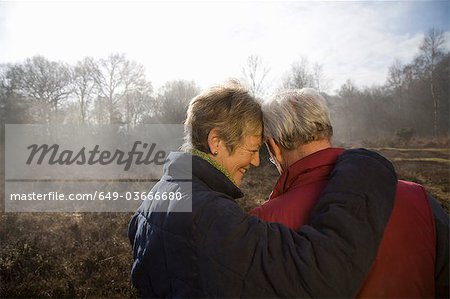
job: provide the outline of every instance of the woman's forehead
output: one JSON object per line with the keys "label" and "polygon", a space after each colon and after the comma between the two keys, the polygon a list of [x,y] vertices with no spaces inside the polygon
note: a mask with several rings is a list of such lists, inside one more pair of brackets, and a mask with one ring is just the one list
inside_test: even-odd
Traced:
{"label": "woman's forehead", "polygon": [[255,122],[247,123],[244,128],[244,135],[250,136],[249,135],[259,136],[257,135],[262,136],[263,132],[263,123],[258,121],[259,122]]}
{"label": "woman's forehead", "polygon": [[247,146],[260,147],[262,144],[262,135],[258,134],[256,135],[244,135],[243,140],[242,140],[244,144],[249,145]]}

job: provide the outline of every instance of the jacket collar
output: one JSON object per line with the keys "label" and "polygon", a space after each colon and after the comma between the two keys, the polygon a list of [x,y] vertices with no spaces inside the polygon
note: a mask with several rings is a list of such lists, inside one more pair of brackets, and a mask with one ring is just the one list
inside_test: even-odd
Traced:
{"label": "jacket collar", "polygon": [[204,159],[198,156],[189,153],[175,152],[171,152],[168,157],[167,162],[164,168],[164,173],[169,180],[184,179],[200,180],[201,181],[214,191],[226,194],[234,199],[242,197],[243,193],[226,175]]}
{"label": "jacket collar", "polygon": [[321,176],[327,176],[333,167],[340,154],[345,150],[341,148],[326,148],[328,149],[321,150],[307,156],[295,162],[285,171],[282,174],[278,180],[270,196],[270,199],[277,197],[284,193],[292,187],[298,184],[307,183],[312,180],[316,180]]}
{"label": "jacket collar", "polygon": [[213,166],[220,171],[232,182],[236,185],[235,181],[233,179],[229,173],[224,167],[214,160],[206,153],[196,149],[192,149],[191,153],[192,153],[193,156],[197,156],[205,160],[211,164]]}

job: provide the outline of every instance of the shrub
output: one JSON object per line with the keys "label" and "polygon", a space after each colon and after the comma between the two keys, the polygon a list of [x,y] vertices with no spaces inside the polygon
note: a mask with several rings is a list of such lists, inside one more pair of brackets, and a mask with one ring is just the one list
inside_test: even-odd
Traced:
{"label": "shrub", "polygon": [[415,132],[414,128],[403,128],[399,130],[396,133],[397,136],[400,140],[402,142],[406,145],[408,144],[415,133]]}

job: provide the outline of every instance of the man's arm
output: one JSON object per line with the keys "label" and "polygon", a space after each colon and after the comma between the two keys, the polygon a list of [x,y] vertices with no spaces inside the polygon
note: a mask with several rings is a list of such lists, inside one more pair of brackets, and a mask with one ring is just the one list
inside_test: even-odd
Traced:
{"label": "man's arm", "polygon": [[435,298],[449,298],[450,293],[449,278],[449,231],[450,227],[449,220],[449,216],[443,209],[437,201],[430,195],[428,195],[428,199],[435,219],[436,233],[436,253],[435,276],[435,281],[436,285],[435,290],[436,291]]}
{"label": "man's arm", "polygon": [[[248,297],[350,297],[355,295],[366,276],[374,260],[393,206],[397,179],[392,164],[376,153],[364,150],[348,150],[340,156],[332,173],[329,182],[312,214],[311,226],[304,226],[296,232],[276,223],[267,223],[244,213],[232,201],[224,200],[209,207],[215,209],[220,208],[221,212],[213,219],[207,220],[208,226],[204,232],[207,236],[200,249],[205,259],[200,261],[202,268],[206,271],[212,270],[207,277],[212,281],[235,276],[243,280],[240,296]],[[237,287],[215,282],[214,287],[216,294],[227,294],[227,287]]]}

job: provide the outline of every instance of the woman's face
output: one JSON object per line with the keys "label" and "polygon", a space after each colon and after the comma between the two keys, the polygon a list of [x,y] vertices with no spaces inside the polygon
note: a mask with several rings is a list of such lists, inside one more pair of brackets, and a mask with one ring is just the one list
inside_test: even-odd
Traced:
{"label": "woman's face", "polygon": [[221,150],[218,152],[220,153],[217,157],[217,159],[228,172],[231,176],[237,186],[241,185],[244,175],[251,165],[258,166],[260,162],[259,157],[259,149],[261,145],[262,141],[261,135],[245,135],[241,143],[237,145],[233,153],[230,155],[226,149],[225,144],[221,143]]}

